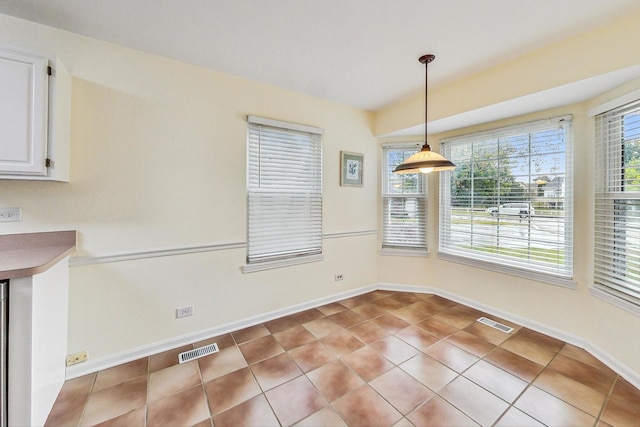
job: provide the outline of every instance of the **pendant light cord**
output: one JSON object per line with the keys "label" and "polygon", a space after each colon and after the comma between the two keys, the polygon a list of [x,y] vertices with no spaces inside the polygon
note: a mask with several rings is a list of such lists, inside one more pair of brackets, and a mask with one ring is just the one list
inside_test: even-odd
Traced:
{"label": "pendant light cord", "polygon": [[427,137],[428,133],[428,63],[430,61],[425,62],[425,126],[424,139],[425,147],[430,148]]}
{"label": "pendant light cord", "polygon": [[427,54],[419,58],[419,62],[425,64],[425,109],[424,107],[425,116],[424,144],[421,151],[431,151],[427,138],[428,130],[428,64],[434,60],[435,56],[431,54]]}
{"label": "pendant light cord", "polygon": [[419,152],[415,153],[405,160],[394,169],[392,173],[400,173],[404,174],[415,173],[421,173],[426,174],[435,171],[437,172],[455,169],[455,165],[444,157],[436,152],[432,152],[427,140],[428,136],[428,64],[434,60],[435,56],[430,53],[419,58],[419,62],[425,65],[425,106],[424,113],[425,117],[424,130],[424,144]]}

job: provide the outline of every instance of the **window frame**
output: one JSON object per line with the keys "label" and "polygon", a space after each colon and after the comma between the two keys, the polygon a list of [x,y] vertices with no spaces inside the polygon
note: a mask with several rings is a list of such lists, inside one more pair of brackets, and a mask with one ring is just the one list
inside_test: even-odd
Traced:
{"label": "window frame", "polygon": [[[247,165],[246,169],[247,207],[247,236],[246,259],[243,269],[245,273],[323,260],[322,247],[322,140],[323,130],[319,128],[254,116],[247,116]],[[293,149],[308,159],[305,165],[302,161],[291,162],[291,156],[281,154]],[[299,208],[292,213],[291,208],[294,201]],[[304,168],[296,171],[291,165]],[[299,227],[290,227],[293,222]]]}
{"label": "window frame", "polygon": [[[626,163],[625,145],[635,142],[637,149],[640,144],[640,132],[637,127],[632,130],[639,134],[637,138],[625,139],[624,117],[629,114],[640,118],[640,93],[635,93],[633,100],[626,96],[624,101],[594,113],[595,131],[595,175],[594,200],[594,223],[593,284],[590,290],[593,294],[636,314],[640,314],[640,278],[634,279],[630,277],[639,273],[628,274],[620,267],[629,263],[640,264],[640,255],[637,247],[635,256],[629,249],[630,244],[626,238],[620,239],[635,231],[637,235],[640,219],[638,215],[629,216],[627,211],[621,216],[621,209],[615,206],[631,204],[640,205],[640,187],[633,191],[627,190],[626,168],[630,166]],[[636,126],[640,121],[636,119]]]}
{"label": "window frame", "polygon": [[[389,151],[403,151],[402,161],[413,154],[419,152],[423,143],[415,142],[395,142],[382,144],[381,203],[382,232],[380,252],[384,255],[417,256],[428,256],[428,177],[424,174],[395,174],[391,171],[398,165],[389,163]],[[401,242],[401,236],[394,236],[394,234],[402,234],[402,229],[390,229],[389,225],[393,210],[391,206],[394,200],[401,201],[402,206],[405,206],[405,200],[414,199],[418,210],[422,210],[413,218],[417,220],[416,227],[406,227],[403,231],[412,231],[423,234],[418,242]],[[398,180],[403,180],[418,179],[418,191],[409,193],[403,193],[392,194],[389,189],[391,179]],[[394,238],[399,240],[394,242]],[[407,212],[407,216],[411,214]]]}
{"label": "window frame", "polygon": [[[440,213],[438,258],[471,266],[570,288],[575,289],[573,254],[573,230],[574,226],[573,209],[573,136],[572,115],[564,116],[530,122],[440,140],[441,153],[459,166],[451,155],[451,148],[456,146],[461,147],[495,139],[497,146],[497,158],[502,158],[499,149],[500,139],[514,138],[518,135],[529,134],[530,140],[534,134],[551,130],[555,126],[564,126],[564,178],[565,193],[563,199],[564,217],[561,238],[557,239],[558,251],[563,250],[562,263],[555,267],[551,261],[545,261],[545,256],[537,253],[521,259],[520,255],[510,255],[510,249],[497,246],[496,253],[483,253],[481,246],[465,248],[455,244],[452,239],[452,194],[451,185],[455,170],[440,172]],[[526,243],[530,249],[533,241],[531,231],[531,223],[529,219],[527,237],[519,240]],[[529,187],[522,192],[528,191],[531,200],[522,200],[523,204],[533,200],[531,182]],[[526,175],[530,181],[535,174],[530,167]],[[511,202],[521,202],[521,200],[507,200],[497,203],[497,206]],[[483,158],[476,159],[472,153],[469,161],[479,163]],[[529,150],[528,156],[529,161],[538,154]],[[502,177],[499,162],[497,177]],[[477,193],[471,192],[471,197],[474,201]],[[468,233],[472,237],[475,232],[472,228]],[[498,186],[498,197],[500,201],[501,194]],[[475,220],[470,216],[471,224]],[[512,159],[509,155],[503,158]],[[470,179],[476,179],[474,174]],[[544,270],[537,267],[544,266]]]}

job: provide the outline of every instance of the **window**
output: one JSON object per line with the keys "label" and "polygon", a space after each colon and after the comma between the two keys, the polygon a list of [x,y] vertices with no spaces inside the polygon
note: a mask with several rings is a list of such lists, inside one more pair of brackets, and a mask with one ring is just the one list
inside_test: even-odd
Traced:
{"label": "window", "polygon": [[594,274],[595,287],[632,304],[640,306],[640,100],[596,116],[596,160]]}
{"label": "window", "polygon": [[248,120],[248,195],[247,262],[244,272],[268,268],[271,264],[278,266],[321,259],[322,249],[322,182],[321,129],[250,116]]}
{"label": "window", "polygon": [[444,258],[566,286],[573,287],[573,240],[572,193],[573,185],[572,162],[572,120],[567,116],[448,139],[441,141],[441,153],[458,166],[454,170],[441,173],[440,254]]}
{"label": "window", "polygon": [[420,144],[413,143],[408,145],[390,144],[383,146],[383,181],[382,188],[383,210],[383,232],[382,245],[383,249],[419,249],[427,251],[426,235],[426,190],[424,174],[393,174],[394,168],[420,149]]}

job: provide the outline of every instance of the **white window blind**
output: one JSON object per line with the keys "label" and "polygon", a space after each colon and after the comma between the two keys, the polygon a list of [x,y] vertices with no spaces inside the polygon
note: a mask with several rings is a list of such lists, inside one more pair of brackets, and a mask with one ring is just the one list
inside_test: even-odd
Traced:
{"label": "white window blind", "polygon": [[249,116],[248,121],[248,197],[247,264],[280,260],[319,254],[322,254],[322,174],[321,129]]}
{"label": "white window blind", "polygon": [[558,279],[571,281],[573,274],[573,182],[572,159],[572,121],[570,115],[450,139],[441,141],[441,153],[457,165],[455,170],[440,173],[441,194],[440,237],[440,253],[468,259],[487,267],[535,278],[540,275],[550,278],[551,283]]}
{"label": "white window blind", "polygon": [[606,292],[636,305],[640,305],[640,100],[596,116],[596,161],[594,275],[595,287]]}
{"label": "white window blind", "polygon": [[384,144],[383,149],[383,179],[382,188],[383,210],[383,230],[382,247],[400,249],[427,249],[426,232],[427,214],[425,178],[423,174],[393,174],[393,169],[413,154],[420,150],[420,145],[416,143],[410,144]]}

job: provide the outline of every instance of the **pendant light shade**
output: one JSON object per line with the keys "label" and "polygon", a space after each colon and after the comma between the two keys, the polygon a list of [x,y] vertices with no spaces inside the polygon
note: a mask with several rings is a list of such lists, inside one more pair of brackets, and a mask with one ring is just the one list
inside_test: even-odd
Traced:
{"label": "pendant light shade", "polygon": [[421,151],[411,156],[395,168],[393,172],[398,174],[421,173],[428,173],[454,169],[457,166],[438,153],[431,151],[429,146],[425,144]]}
{"label": "pendant light shade", "polygon": [[427,113],[428,79],[428,64],[435,59],[434,55],[428,54],[419,58],[419,61],[425,65],[425,121],[424,144],[421,151],[411,156],[393,170],[394,173],[402,174],[425,173],[435,172],[454,169],[457,166],[439,154],[432,151],[427,141],[427,129],[428,117]]}

